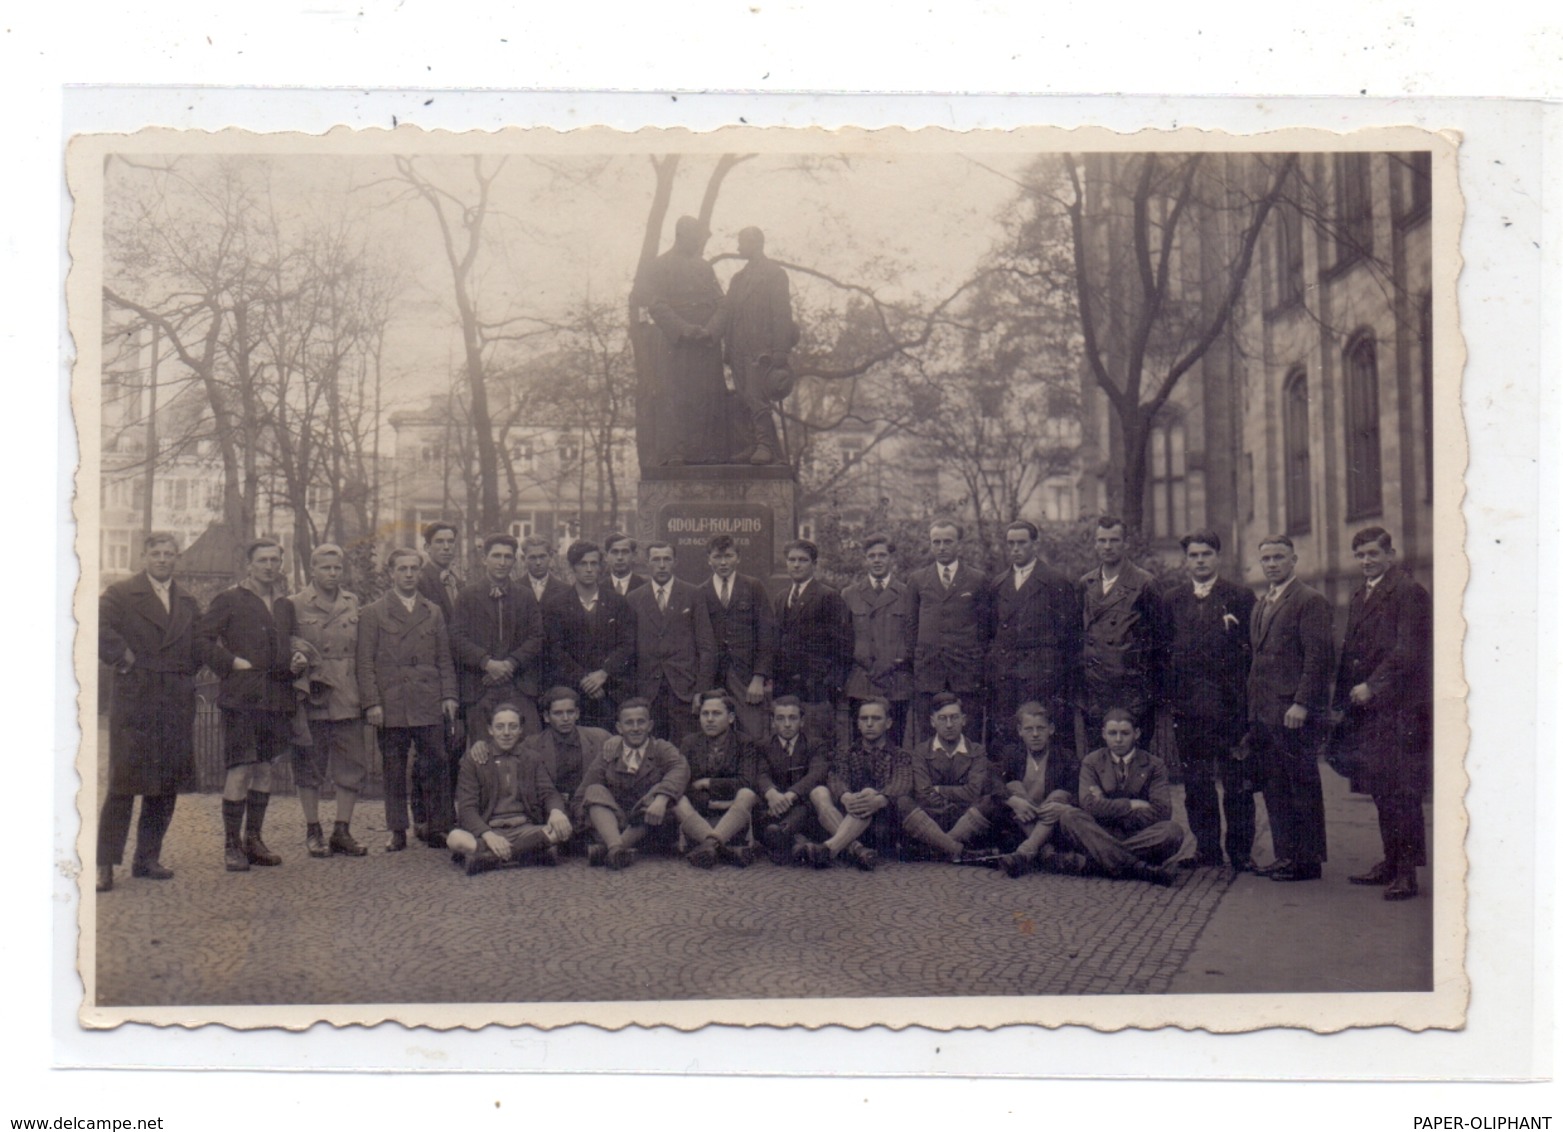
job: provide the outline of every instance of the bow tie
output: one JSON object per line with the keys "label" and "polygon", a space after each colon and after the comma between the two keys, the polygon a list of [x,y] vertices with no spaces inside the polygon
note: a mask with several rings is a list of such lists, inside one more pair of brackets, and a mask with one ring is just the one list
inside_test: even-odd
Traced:
{"label": "bow tie", "polygon": [[506,590],[503,586],[495,584],[491,589],[489,595],[491,599],[498,600],[502,599],[506,594]]}

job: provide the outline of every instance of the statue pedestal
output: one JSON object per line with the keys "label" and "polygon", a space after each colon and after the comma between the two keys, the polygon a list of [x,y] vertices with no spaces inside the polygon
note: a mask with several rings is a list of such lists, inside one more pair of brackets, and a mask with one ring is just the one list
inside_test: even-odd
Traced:
{"label": "statue pedestal", "polygon": [[781,549],[796,533],[797,486],[791,466],[702,465],[681,467],[660,467],[642,470],[638,491],[638,538],[643,548],[650,541],[669,541],[675,548],[675,575],[696,585],[709,577],[706,544],[715,534],[730,534],[740,555],[740,572],[764,579],[785,573]]}

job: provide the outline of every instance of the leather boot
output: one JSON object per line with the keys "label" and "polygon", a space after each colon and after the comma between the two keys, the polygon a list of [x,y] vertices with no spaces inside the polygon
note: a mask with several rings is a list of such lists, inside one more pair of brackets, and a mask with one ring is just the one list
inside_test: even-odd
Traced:
{"label": "leather boot", "polygon": [[1349,884],[1363,886],[1380,886],[1389,885],[1395,878],[1395,872],[1386,860],[1380,860],[1366,872],[1348,877]]}
{"label": "leather boot", "polygon": [[306,833],[306,844],[308,855],[315,858],[323,858],[331,856],[332,851],[326,842],[321,825],[317,823],[308,823]]}
{"label": "leather boot", "polygon": [[96,867],[96,883],[95,890],[99,893],[113,890],[113,869],[111,865],[101,865]]}
{"label": "leather boot", "polygon": [[235,872],[248,871],[250,867],[250,862],[241,844],[240,838],[237,832],[227,835],[224,852],[224,862],[226,870]]}
{"label": "leather boot", "polygon": [[343,855],[359,857],[367,855],[368,849],[356,841],[350,834],[348,823],[339,821],[335,823],[329,842],[329,847],[332,852]]}
{"label": "leather boot", "polygon": [[1418,895],[1418,888],[1415,865],[1399,865],[1393,880],[1384,892],[1383,898],[1388,901],[1398,901],[1412,899]]}

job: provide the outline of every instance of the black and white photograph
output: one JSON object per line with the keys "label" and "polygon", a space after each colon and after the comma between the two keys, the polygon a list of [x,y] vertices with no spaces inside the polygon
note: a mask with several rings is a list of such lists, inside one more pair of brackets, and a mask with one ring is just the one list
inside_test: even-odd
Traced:
{"label": "black and white photograph", "polygon": [[714,133],[336,131],[321,137],[158,131],[74,140],[71,308],[78,443],[82,1024],[563,1024],[996,1025],[1460,1028],[1466,1011],[1462,473],[1453,141],[1419,130],[1256,134],[733,130]]}

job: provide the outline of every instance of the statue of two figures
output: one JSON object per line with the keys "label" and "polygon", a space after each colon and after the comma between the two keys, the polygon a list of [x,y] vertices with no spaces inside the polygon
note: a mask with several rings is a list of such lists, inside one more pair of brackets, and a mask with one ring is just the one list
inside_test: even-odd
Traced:
{"label": "statue of two figures", "polygon": [[[651,262],[638,282],[632,302],[651,317],[633,327],[637,370],[637,446],[642,469],[713,464],[765,465],[786,463],[772,408],[790,394],[794,381],[788,358],[800,335],[793,320],[787,272],[764,254],[764,235],[759,228],[748,227],[738,234],[738,254],[748,262],[735,274],[725,295],[703,251],[710,234],[698,219],[684,216],[676,222],[674,246]],[[732,391],[724,378],[724,364],[732,373]]]}

